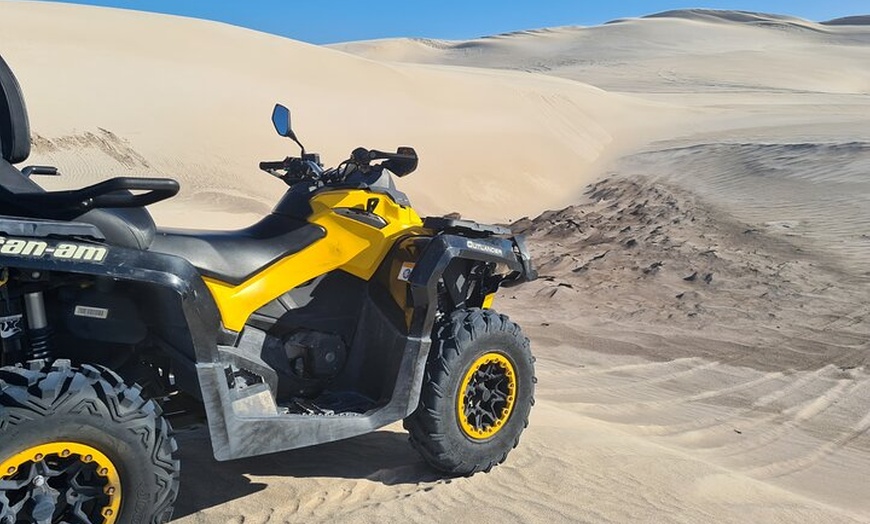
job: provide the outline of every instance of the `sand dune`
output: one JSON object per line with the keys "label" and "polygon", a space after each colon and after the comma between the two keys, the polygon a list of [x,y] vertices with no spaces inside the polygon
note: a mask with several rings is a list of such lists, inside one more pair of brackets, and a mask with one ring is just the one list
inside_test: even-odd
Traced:
{"label": "sand dune", "polygon": [[864,25],[870,25],[870,15],[857,15],[855,16],[851,16],[843,17],[827,21],[821,23],[825,25],[853,25],[857,26]]}
{"label": "sand dune", "polygon": [[331,47],[378,60],[501,68],[545,73],[591,84],[612,91],[639,93],[662,93],[755,91],[764,90],[842,93],[870,93],[869,49],[870,31],[864,26],[825,25],[790,17],[731,11],[683,10],[663,13],[640,19],[625,19],[594,27],[563,27],[507,34],[467,41],[385,40],[339,44]]}
{"label": "sand dune", "polygon": [[[538,399],[529,429],[508,462],[489,474],[465,479],[440,479],[407,445],[399,427],[329,446],[219,465],[208,456],[205,430],[193,427],[180,435],[185,462],[196,482],[216,483],[214,491],[183,487],[179,523],[271,521],[426,522],[477,517],[487,521],[548,522],[866,522],[869,517],[867,468],[870,464],[870,376],[867,371],[870,330],[867,292],[834,267],[817,267],[817,254],[797,252],[790,239],[749,227],[691,192],[645,177],[613,177],[590,186],[584,203],[514,224],[514,229],[526,232],[542,266],[540,281],[501,293],[497,303],[525,326],[538,351]],[[212,481],[213,467],[226,473]]]}
{"label": "sand dune", "polygon": [[[197,193],[219,186],[269,206],[281,196],[283,185],[255,169],[258,161],[297,153],[291,143],[274,135],[269,119],[272,105],[278,100],[292,107],[296,131],[310,150],[322,152],[325,161],[335,165],[359,145],[383,149],[413,144],[421,156],[420,171],[402,183],[419,207],[430,213],[463,212],[502,221],[537,211],[541,202],[563,202],[566,191],[579,193],[600,159],[615,156],[616,150],[673,119],[664,108],[559,79],[493,70],[461,71],[425,66],[383,64],[327,49],[217,23],[114,10],[47,3],[2,2],[0,14],[7,23],[1,39],[3,55],[19,76],[27,95],[34,132],[49,139],[73,137],[72,144],[105,128],[149,164],[129,166],[96,147],[38,149],[34,160],[62,165],[68,177],[51,183],[78,185],[114,174],[156,174],[179,178],[187,205],[198,205]],[[642,109],[659,117],[637,127],[631,114]],[[243,198],[236,211],[252,211]],[[487,174],[499,173],[500,181],[494,184]],[[84,164],[75,160],[82,154],[90,155]]]}
{"label": "sand dune", "polygon": [[850,17],[850,24],[813,22],[794,17],[747,12],[694,9],[664,12],[639,19],[618,20],[598,27],[567,27],[527,31],[463,42],[431,41],[403,39],[338,44],[335,48],[374,59],[478,67],[483,66],[536,72],[581,81],[612,91],[630,92],[633,97],[662,102],[694,111],[683,127],[672,128],[673,138],[645,145],[642,152],[608,167],[615,171],[661,176],[676,181],[725,206],[739,218],[788,235],[811,239],[822,249],[835,249],[843,264],[860,273],[870,254],[866,233],[870,227],[865,174],[868,168],[866,116],[870,111],[870,33],[859,17]]}
{"label": "sand dune", "polygon": [[870,144],[862,141],[846,142],[728,143],[704,143],[640,153],[622,161],[622,170],[660,176],[713,198],[726,193],[727,199],[719,199],[731,212],[765,231],[793,239],[808,249],[827,250],[826,265],[846,267],[868,278],[866,263],[870,258],[870,245],[865,234],[870,230],[870,207],[867,202],[870,191]]}
{"label": "sand dune", "polygon": [[525,326],[538,356],[538,402],[520,447],[494,472],[465,479],[442,479],[423,464],[398,427],[323,447],[222,464],[213,461],[203,426],[179,432],[184,471],[177,523],[449,521],[588,522],[870,522],[868,470],[870,463],[870,344],[870,188],[867,177],[870,166],[870,29],[861,15],[819,23],[787,16],[731,11],[682,10],[592,27],[565,27],[525,31],[464,42],[398,39],[319,47],[216,23],[80,6],[0,1],[0,51],[21,78],[33,118],[35,162],[57,164],[66,176],[44,183],[68,188],[119,174],[176,176],[185,188],[179,197],[152,210],[163,224],[221,228],[249,223],[268,210],[284,188],[255,169],[256,162],[296,151],[273,134],[267,117],[275,100],[292,106],[296,130],[307,146],[335,163],[357,145],[385,148],[413,144],[421,155],[420,170],[399,183],[424,213],[460,212],[469,217],[514,222],[513,228],[527,233],[543,278],[501,294],[495,305]]}
{"label": "sand dune", "polygon": [[[870,332],[867,279],[841,269],[823,253],[802,250],[803,235],[788,236],[751,227],[696,194],[646,177],[613,177],[590,186],[587,203],[514,224],[529,233],[538,254],[544,279],[503,297],[518,307],[515,312],[558,365],[539,397],[617,429],[723,468],[730,474],[761,481],[850,512],[853,519],[868,519],[866,467],[870,461],[870,377],[867,373]],[[749,500],[737,484],[727,482],[719,487],[743,501]],[[518,306],[546,296],[548,306],[539,312]],[[575,347],[589,348],[600,355],[577,355]],[[832,517],[806,516],[799,519],[820,522]]]}

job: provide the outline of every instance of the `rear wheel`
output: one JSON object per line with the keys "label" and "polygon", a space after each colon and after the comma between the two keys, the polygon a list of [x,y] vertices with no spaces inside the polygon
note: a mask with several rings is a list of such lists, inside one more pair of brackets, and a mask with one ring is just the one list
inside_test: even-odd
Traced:
{"label": "rear wheel", "polygon": [[405,422],[412,444],[433,467],[450,474],[467,475],[488,470],[505,460],[510,450],[518,444],[520,435],[528,423],[529,412],[534,402],[534,360],[527,339],[518,326],[506,317],[491,310],[469,309],[455,312],[436,327],[418,408]]}
{"label": "rear wheel", "polygon": [[179,462],[173,458],[176,445],[156,403],[142,397],[140,388],[126,386],[118,375],[106,369],[87,366],[75,368],[62,359],[49,366],[34,362],[27,368],[0,368],[0,524],[51,524],[63,522],[89,524],[116,524],[132,522],[159,524],[170,520],[178,486]]}

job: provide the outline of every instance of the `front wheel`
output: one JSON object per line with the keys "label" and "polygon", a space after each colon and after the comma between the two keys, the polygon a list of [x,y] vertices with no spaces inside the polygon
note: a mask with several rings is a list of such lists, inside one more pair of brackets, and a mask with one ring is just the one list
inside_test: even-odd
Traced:
{"label": "front wheel", "polygon": [[0,367],[0,524],[44,524],[67,523],[96,524],[162,524],[170,519],[178,487],[179,462],[172,457],[176,447],[167,422],[154,402],[143,397],[140,388],[127,386],[118,375],[106,369],[89,366],[72,367],[68,361],[60,360],[49,366],[35,361],[27,367]]}
{"label": "front wheel", "polygon": [[488,471],[505,460],[509,452],[518,444],[521,433],[528,424],[529,413],[534,402],[534,361],[528,341],[519,327],[505,316],[488,309],[469,309],[456,311],[436,327],[421,393],[420,403],[415,412],[403,422],[409,432],[411,443],[434,468],[455,475],[471,475],[479,471]]}

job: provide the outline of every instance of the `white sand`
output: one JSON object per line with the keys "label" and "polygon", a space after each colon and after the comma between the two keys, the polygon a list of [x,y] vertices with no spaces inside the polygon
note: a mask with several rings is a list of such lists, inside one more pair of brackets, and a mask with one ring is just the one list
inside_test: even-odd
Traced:
{"label": "white sand", "polygon": [[[586,28],[570,27],[516,33],[466,42],[395,40],[318,47],[219,24],[162,16],[56,4],[0,2],[0,49],[23,83],[37,139],[33,162],[57,164],[67,176],[45,183],[70,187],[120,174],[174,176],[185,186],[181,197],[152,209],[162,224],[220,228],[251,222],[279,197],[283,185],[256,171],[256,162],[296,152],[273,134],[267,117],[275,100],[290,104],[302,142],[334,164],[358,144],[382,149],[413,144],[421,155],[420,170],[399,183],[426,214],[454,211],[479,219],[511,220],[577,204],[515,225],[528,233],[546,279],[504,292],[495,305],[524,324],[538,356],[539,399],[523,441],[501,468],[469,479],[442,480],[424,465],[398,427],[328,446],[225,464],[214,463],[202,427],[180,432],[184,473],[178,523],[451,521],[598,522],[870,522],[870,381],[867,377],[870,239],[870,25],[821,25],[793,18],[694,11]],[[586,185],[606,175],[611,177],[584,195]]]}
{"label": "white sand", "polygon": [[[26,88],[34,132],[52,138],[109,129],[148,161],[149,168],[135,163],[129,170],[177,177],[185,189],[182,198],[194,199],[194,205],[209,205],[210,196],[194,198],[200,192],[213,192],[216,187],[242,197],[234,207],[225,201],[209,207],[252,211],[251,198],[267,208],[282,194],[282,186],[255,169],[258,161],[296,154],[295,145],[276,136],[269,121],[272,106],[277,100],[292,107],[295,129],[305,145],[333,165],[344,159],[356,147],[393,148],[413,144],[421,157],[420,171],[402,183],[419,207],[430,213],[473,212],[485,219],[504,220],[541,210],[539,202],[565,201],[566,193],[575,193],[594,176],[596,163],[671,117],[661,104],[626,99],[591,87],[546,76],[508,72],[454,70],[431,66],[393,66],[256,32],[202,21],[78,6],[3,2],[0,6],[4,20],[13,21],[3,30],[4,54]],[[98,151],[75,151],[41,157],[66,166],[68,184],[78,184],[119,172]],[[636,130],[633,115],[642,109],[658,116]],[[66,155],[97,153],[87,163],[66,161]],[[489,173],[502,173],[502,183],[492,185]],[[111,173],[93,171],[97,165],[111,166]]]}

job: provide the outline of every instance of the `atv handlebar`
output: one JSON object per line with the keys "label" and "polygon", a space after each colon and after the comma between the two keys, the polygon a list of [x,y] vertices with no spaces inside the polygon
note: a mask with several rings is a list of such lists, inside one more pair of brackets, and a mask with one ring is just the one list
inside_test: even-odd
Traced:
{"label": "atv handlebar", "polygon": [[414,149],[406,146],[397,147],[396,153],[387,152],[376,150],[366,150],[365,148],[359,147],[352,152],[350,160],[359,165],[364,166],[369,166],[372,161],[379,160],[386,160],[380,166],[389,170],[397,176],[402,177],[412,172],[416,169],[418,161],[418,157]]}
{"label": "atv handlebar", "polygon": [[[288,185],[292,185],[303,180],[310,179],[317,180],[323,172],[319,157],[316,153],[304,154],[303,158],[291,157],[287,157],[283,160],[277,161],[264,161],[259,163],[259,168],[264,171],[285,181]],[[278,171],[285,171],[279,175]]]}
{"label": "atv handlebar", "polygon": [[[258,163],[260,169],[282,180],[290,186],[303,181],[308,180],[323,183],[333,183],[342,182],[349,174],[359,170],[365,173],[375,170],[387,169],[397,176],[402,177],[414,171],[417,166],[418,158],[414,149],[410,147],[399,147],[395,153],[367,149],[359,147],[352,152],[350,158],[335,168],[324,170],[317,153],[304,153],[302,158],[290,157],[277,161],[262,161]],[[381,164],[372,165],[371,161],[384,160]]]}
{"label": "atv handlebar", "polygon": [[285,168],[285,160],[279,161],[263,161],[259,163],[259,169],[266,171],[277,170]]}

